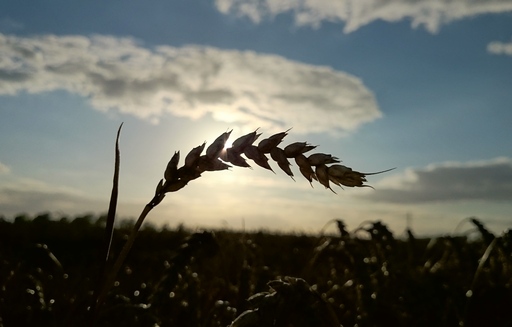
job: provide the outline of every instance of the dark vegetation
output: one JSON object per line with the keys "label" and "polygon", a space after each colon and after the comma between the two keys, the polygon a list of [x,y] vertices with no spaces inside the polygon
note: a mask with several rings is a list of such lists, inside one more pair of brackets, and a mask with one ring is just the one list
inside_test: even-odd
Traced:
{"label": "dark vegetation", "polygon": [[[145,227],[139,232],[136,242],[98,315],[96,326],[228,326],[235,320],[233,326],[281,326],[285,327],[344,326],[512,326],[512,231],[494,237],[477,219],[469,219],[477,232],[461,236],[448,236],[430,239],[417,239],[410,230],[407,237],[398,240],[381,222],[372,222],[351,233],[347,232],[342,221],[336,221],[339,234],[326,236],[271,234],[263,232],[245,233],[231,231],[193,232],[181,228],[174,230]],[[48,213],[33,217],[21,215],[11,220],[0,218],[0,326],[88,326],[88,314],[98,273],[106,217],[83,216],[72,219],[54,219]],[[131,229],[130,223],[125,223],[115,230],[111,257],[119,252]]]}

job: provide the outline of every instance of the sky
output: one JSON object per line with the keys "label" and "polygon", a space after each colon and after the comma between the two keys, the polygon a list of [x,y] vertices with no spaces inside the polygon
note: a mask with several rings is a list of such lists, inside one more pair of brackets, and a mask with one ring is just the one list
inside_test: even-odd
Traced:
{"label": "sky", "polygon": [[10,0],[0,2],[0,213],[9,219],[20,213],[50,212],[56,216],[106,213],[112,186],[115,138],[118,127],[123,123],[120,140],[121,162],[118,215],[122,218],[136,217],[151,198],[172,154],[179,150],[183,157],[195,146],[212,143],[220,134],[233,129],[231,141],[258,128],[264,138],[291,128],[281,146],[302,140],[318,146],[315,151],[334,155],[356,171],[369,173],[397,167],[392,171],[367,177],[372,188],[334,188],[336,194],[315,183],[312,188],[294,165],[295,182],[272,163],[275,174],[252,164],[252,169],[235,167],[227,171],[205,173],[177,193],[170,193],[147,218],[152,225],[174,227],[181,224],[193,229],[218,228],[316,233],[333,219],[342,219],[351,231],[368,221],[382,221],[399,237],[408,226],[419,236],[472,232],[473,226],[464,218],[477,217],[492,231],[498,234],[512,226],[512,0],[413,1],[409,0],[226,0],[42,1]]}

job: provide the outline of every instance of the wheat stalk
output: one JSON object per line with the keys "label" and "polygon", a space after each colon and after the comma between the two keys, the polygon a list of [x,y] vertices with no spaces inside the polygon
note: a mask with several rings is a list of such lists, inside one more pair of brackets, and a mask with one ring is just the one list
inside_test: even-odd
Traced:
{"label": "wheat stalk", "polygon": [[[312,184],[314,180],[335,193],[331,187],[331,183],[341,187],[372,187],[366,184],[366,176],[386,172],[392,169],[371,173],[362,173],[340,164],[340,159],[329,154],[321,153],[306,154],[317,147],[305,142],[296,142],[288,145],[283,148],[279,146],[289,130],[275,134],[260,141],[257,145],[253,145],[261,135],[257,130],[240,137],[233,142],[231,147],[226,149],[225,145],[231,134],[232,130],[221,134],[205,151],[206,142],[192,149],[185,157],[183,166],[179,168],[180,152],[176,151],[168,163],[164,173],[164,178],[157,184],[154,197],[144,208],[136,222],[130,235],[111,269],[105,277],[99,293],[93,304],[92,310],[94,314],[103,302],[108,291],[111,287],[133,244],[137,234],[148,213],[161,202],[167,193],[179,191],[190,182],[202,176],[203,172],[228,170],[232,165],[240,167],[251,167],[247,160],[251,160],[260,167],[273,171],[268,162],[270,157],[289,177],[294,178],[289,159],[294,159],[302,175]],[[111,204],[116,202],[111,200]],[[114,184],[117,184],[116,178]],[[113,196],[117,197],[117,193]]]}

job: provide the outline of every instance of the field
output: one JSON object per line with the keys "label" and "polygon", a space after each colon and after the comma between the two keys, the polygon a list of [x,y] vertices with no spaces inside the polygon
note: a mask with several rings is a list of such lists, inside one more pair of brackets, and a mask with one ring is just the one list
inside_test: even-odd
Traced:
{"label": "field", "polygon": [[114,229],[117,203],[120,156],[119,143],[120,127],[117,134],[113,184],[108,213],[100,217],[88,216],[54,219],[48,213],[32,217],[21,215],[10,220],[0,219],[0,326],[156,326],[202,327],[225,326],[235,327],[442,326],[512,326],[512,254],[512,229],[500,236],[493,236],[477,218],[468,218],[475,230],[466,234],[418,240],[410,229],[404,239],[396,238],[381,221],[366,222],[354,231],[347,231],[342,220],[331,220],[338,228],[337,235],[290,235],[261,232],[210,231],[160,230],[143,223],[148,214],[170,193],[178,191],[205,173],[229,169],[231,165],[249,168],[242,154],[264,169],[271,170],[268,155],[287,175],[292,176],[290,159],[294,160],[304,178],[311,183],[315,181],[334,192],[330,186],[368,187],[366,176],[387,172],[362,173],[340,164],[339,158],[323,153],[304,154],[317,147],[304,142],[295,142],[283,148],[278,147],[289,130],[275,134],[253,145],[260,135],[257,130],[238,138],[226,149],[231,131],[223,133],[207,148],[206,142],[190,150],[179,169],[180,152],[174,153],[156,187],[154,197],[148,202],[135,222],[124,222]]}
{"label": "field", "polygon": [[[185,229],[159,230],[147,225],[140,230],[134,245],[95,320],[96,326],[259,326],[470,326],[512,326],[512,255],[512,231],[495,237],[476,219],[471,219],[468,224],[476,229],[461,236],[449,236],[430,239],[417,239],[410,230],[406,239],[395,238],[381,221],[369,223],[350,233],[346,231],[342,221],[332,221],[338,226],[339,234],[324,236],[274,234],[265,232],[246,233],[222,230],[194,232]],[[33,217],[22,215],[9,220],[0,217],[0,326],[91,326],[89,308],[97,284],[102,243],[106,218],[90,216],[56,219],[47,213]],[[125,221],[114,233],[111,257],[118,254],[132,226]]]}

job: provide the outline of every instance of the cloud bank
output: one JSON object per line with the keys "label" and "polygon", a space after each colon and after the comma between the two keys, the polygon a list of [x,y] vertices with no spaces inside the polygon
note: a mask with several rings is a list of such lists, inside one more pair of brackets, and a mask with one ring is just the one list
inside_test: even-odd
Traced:
{"label": "cloud bank", "polygon": [[280,14],[291,13],[294,18],[296,25],[317,28],[324,22],[345,22],[344,32],[349,33],[375,21],[382,20],[388,22],[394,22],[409,19],[413,28],[422,27],[432,33],[438,32],[441,26],[450,22],[482,14],[492,14],[512,11],[512,0],[461,0],[457,1],[441,0],[430,0],[426,1],[408,0],[314,0],[216,0],[216,7],[222,13],[235,15],[248,18],[255,23],[259,23],[267,18],[272,18]]}
{"label": "cloud bank", "polygon": [[78,213],[92,211],[100,205],[106,206],[98,201],[94,201],[84,197],[60,192],[44,192],[36,190],[32,191],[6,188],[0,189],[0,204],[2,208],[0,214],[7,215],[15,215],[23,212],[30,213],[37,213],[54,209],[68,213]]}
{"label": "cloud bank", "polygon": [[488,52],[495,55],[505,55],[512,56],[512,42],[505,42],[493,41],[488,44],[487,49]]}
{"label": "cloud bank", "polygon": [[133,39],[104,36],[53,36],[18,37],[0,34],[0,95],[15,95],[23,91],[34,93],[63,90],[87,97],[95,108],[102,111],[115,110],[155,122],[165,114],[169,114],[196,119],[209,114],[218,121],[241,124],[251,128],[260,127],[270,130],[293,126],[296,133],[327,132],[336,133],[350,131],[381,116],[372,92],[366,88],[360,79],[328,67],[315,66],[289,60],[280,56],[263,54],[247,51],[223,50],[210,47],[194,46],[180,47],[160,46],[153,49],[144,48]]}
{"label": "cloud bank", "polygon": [[34,213],[48,210],[48,208],[57,208],[65,211],[70,210],[74,213],[90,210],[94,207],[87,208],[92,202],[79,190],[63,186],[49,184],[41,181],[28,178],[8,178],[0,180],[0,206],[1,210],[0,214],[5,214],[10,215],[22,212],[27,212]]}
{"label": "cloud bank", "polygon": [[404,174],[385,179],[375,186],[377,192],[369,193],[364,197],[369,200],[401,204],[413,204],[467,200],[500,201],[510,201],[512,197],[512,158],[498,158],[493,160],[473,163],[449,163],[433,165],[423,169],[407,170]]}

